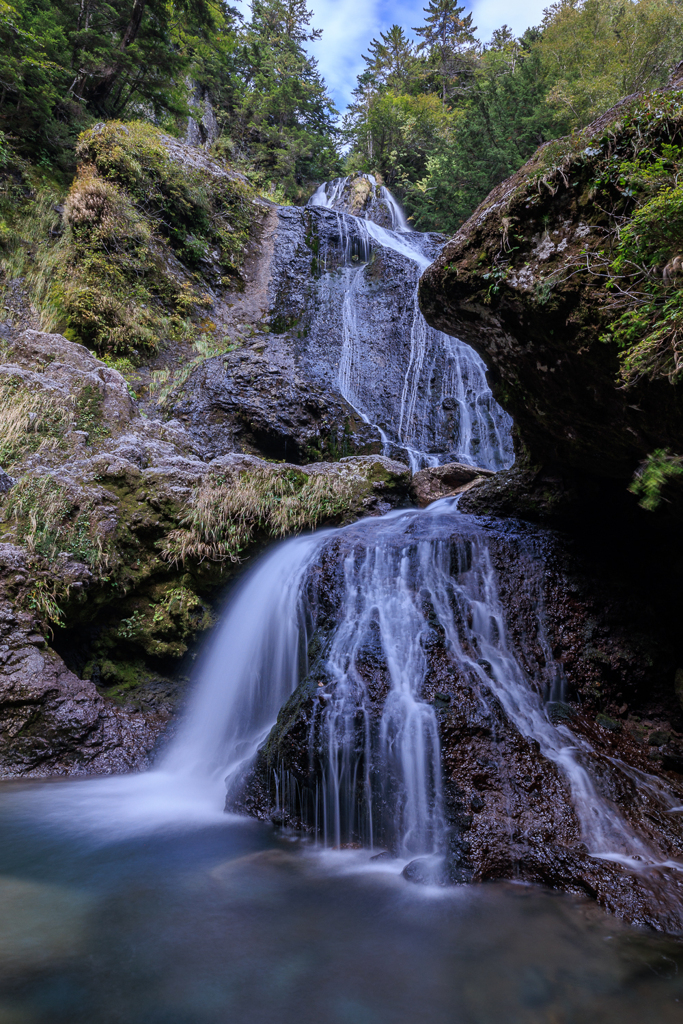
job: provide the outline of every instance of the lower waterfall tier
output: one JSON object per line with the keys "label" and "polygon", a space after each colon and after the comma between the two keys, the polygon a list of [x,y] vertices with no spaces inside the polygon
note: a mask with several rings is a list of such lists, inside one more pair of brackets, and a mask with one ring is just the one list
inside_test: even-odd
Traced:
{"label": "lower waterfall tier", "polygon": [[[416,880],[464,881],[515,876],[590,895],[626,918],[676,932],[683,924],[683,863],[680,858],[683,791],[675,776],[662,779],[626,734],[598,728],[580,701],[581,663],[558,653],[585,624],[558,616],[558,595],[549,584],[553,538],[521,524],[480,521],[458,514],[448,498],[421,512],[394,513],[312,538],[289,578],[296,579],[297,609],[286,618],[298,624],[298,641],[290,635],[287,684],[278,689],[291,691],[270,734],[251,765],[246,749],[239,765],[231,761],[228,805],[315,834],[318,842],[331,847],[366,846],[413,861],[405,871]],[[258,676],[271,687],[280,679],[273,661]]]}

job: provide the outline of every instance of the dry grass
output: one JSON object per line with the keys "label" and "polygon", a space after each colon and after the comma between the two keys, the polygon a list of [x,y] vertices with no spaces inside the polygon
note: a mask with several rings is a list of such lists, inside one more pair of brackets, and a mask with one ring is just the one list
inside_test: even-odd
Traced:
{"label": "dry grass", "polygon": [[8,471],[30,454],[48,448],[57,448],[68,428],[73,412],[58,396],[42,390],[32,390],[22,385],[16,379],[0,380],[0,466]]}
{"label": "dry grass", "polygon": [[1,520],[12,527],[17,540],[32,553],[54,560],[60,552],[66,551],[92,568],[102,570],[110,566],[111,556],[98,529],[95,500],[88,492],[75,491],[50,475],[39,477],[22,477],[8,494],[2,510]]}
{"label": "dry grass", "polygon": [[319,475],[309,477],[304,473],[274,467],[269,469],[242,470],[221,478],[209,477],[203,481],[183,519],[183,526],[169,534],[165,542],[164,557],[176,565],[187,560],[239,561],[241,553],[261,535],[277,538],[315,528],[321,521],[337,519],[351,508],[352,491],[349,482],[338,478]]}

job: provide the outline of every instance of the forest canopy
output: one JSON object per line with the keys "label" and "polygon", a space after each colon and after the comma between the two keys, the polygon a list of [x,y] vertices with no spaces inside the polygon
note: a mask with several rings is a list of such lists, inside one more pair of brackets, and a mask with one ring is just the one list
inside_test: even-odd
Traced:
{"label": "forest canopy", "polygon": [[541,143],[581,127],[624,95],[661,84],[683,55],[683,0],[560,0],[546,9],[542,23],[517,36],[504,24],[483,44],[472,17],[456,0],[429,0],[422,10],[417,2],[415,25],[394,25],[369,44],[350,108],[340,118],[307,44],[320,36],[304,0],[253,0],[249,19],[221,0],[0,0],[0,164],[11,152],[56,172],[72,173],[78,134],[102,119],[147,120],[173,135],[182,136],[198,96],[211,104],[219,129],[213,152],[244,172],[258,188],[280,201],[304,202],[319,182],[342,173],[374,172],[401,196],[416,228],[452,232],[495,185],[516,170]]}

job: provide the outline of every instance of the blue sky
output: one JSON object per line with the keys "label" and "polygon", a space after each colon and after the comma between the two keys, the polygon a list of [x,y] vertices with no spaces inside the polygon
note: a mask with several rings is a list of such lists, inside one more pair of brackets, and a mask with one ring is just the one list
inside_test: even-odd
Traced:
{"label": "blue sky", "polygon": [[[313,26],[324,29],[322,39],[309,47],[318,60],[320,69],[339,110],[343,112],[350,99],[357,75],[365,67],[360,55],[366,51],[370,40],[395,22],[408,29],[421,23],[423,9],[428,0],[329,0],[309,0],[308,6],[314,13]],[[507,22],[516,34],[521,34],[528,26],[540,23],[544,9],[552,0],[473,0],[466,8],[472,10],[479,38],[487,42],[495,28]],[[240,7],[248,14],[248,3],[244,0],[238,0]]]}

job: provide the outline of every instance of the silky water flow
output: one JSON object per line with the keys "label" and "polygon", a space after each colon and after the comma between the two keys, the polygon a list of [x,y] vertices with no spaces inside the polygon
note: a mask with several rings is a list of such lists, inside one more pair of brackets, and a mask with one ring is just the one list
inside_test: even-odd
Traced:
{"label": "silky water flow", "polygon": [[[434,243],[423,233],[411,230],[397,201],[383,185],[379,190],[373,177],[366,174],[373,196],[362,216],[352,216],[344,210],[350,178],[337,179],[320,186],[308,204],[336,212],[338,231],[351,272],[346,274],[346,290],[343,302],[343,342],[338,378],[340,392],[365,421],[379,427],[386,454],[407,458],[413,471],[442,463],[447,455],[435,449],[430,436],[430,406],[435,405],[455,413],[453,445],[458,461],[495,470],[512,465],[511,419],[495,401],[486,380],[486,365],[471,347],[430,327],[420,311],[418,296],[419,276],[434,259]],[[400,394],[388,396],[389,407],[381,424],[369,408],[368,398],[372,395],[374,370],[367,360],[359,327],[362,316],[358,306],[367,263],[374,248],[379,247],[400,255],[414,267],[415,282],[410,319],[409,356]],[[447,361],[440,392],[436,397],[431,390],[435,356]],[[386,220],[390,228],[375,222],[375,216]]]}
{"label": "silky water flow", "polygon": [[[553,724],[548,709],[563,696],[562,668],[552,657],[544,627],[541,557],[532,534],[497,532],[457,512],[457,499],[443,499],[424,510],[404,510],[280,543],[249,572],[232,598],[199,669],[197,685],[178,733],[155,774],[178,793],[202,790],[217,813],[237,800],[255,757],[277,721],[279,711],[301,684],[313,688],[308,778],[295,780],[281,765],[271,765],[274,818],[282,810],[314,832],[318,843],[334,848],[363,845],[371,849],[388,849],[401,858],[444,856],[447,830],[443,805],[439,732],[434,702],[425,699],[429,644],[435,633],[442,634],[451,670],[471,678],[483,704],[496,700],[521,734],[537,743],[542,755],[555,763],[567,781],[584,842],[593,856],[642,866],[668,863],[633,830],[614,803],[602,794],[591,771],[592,748],[565,724]],[[525,559],[528,569],[529,604],[536,609],[535,640],[546,654],[535,676],[530,675],[509,635],[506,611],[500,597],[500,579],[491,555],[492,536],[509,560]],[[382,683],[373,694],[362,669],[370,651],[382,661]],[[658,780],[641,773],[655,800],[669,810],[675,803]],[[314,666],[308,663],[307,650],[314,635],[322,636]],[[336,598],[330,611],[328,588],[332,572]],[[614,770],[629,770],[615,761]]]}

